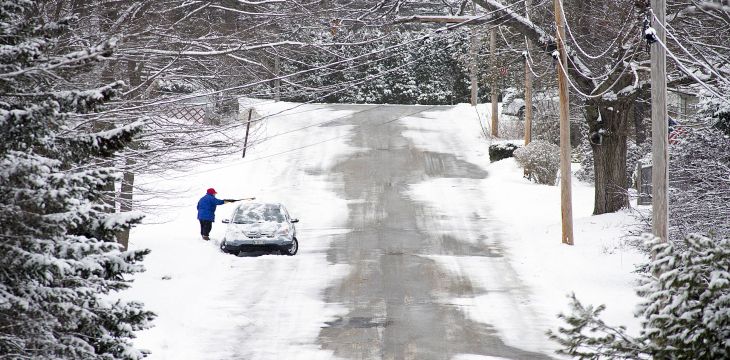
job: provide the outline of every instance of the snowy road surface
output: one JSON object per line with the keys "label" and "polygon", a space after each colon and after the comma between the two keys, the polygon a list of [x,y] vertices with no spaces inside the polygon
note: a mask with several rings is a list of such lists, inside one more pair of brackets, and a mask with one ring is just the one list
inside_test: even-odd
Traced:
{"label": "snowy road surface", "polygon": [[[489,325],[471,320],[454,299],[470,299],[489,291],[514,293],[511,303],[519,304],[522,285],[508,265],[501,245],[502,239],[494,223],[478,214],[478,209],[469,209],[470,203],[460,203],[473,217],[466,220],[460,217],[464,211],[447,214],[436,213],[422,202],[413,199],[410,193],[413,186],[432,179],[483,179],[489,175],[484,169],[463,160],[460,153],[426,151],[416,146],[404,133],[408,128],[399,122],[395,121],[381,126],[354,126],[350,141],[360,152],[341,161],[331,171],[334,179],[341,179],[343,184],[341,194],[349,203],[348,233],[341,239],[336,240],[328,254],[335,262],[348,264],[352,269],[345,279],[328,290],[326,300],[344,305],[349,311],[332,322],[320,332],[319,340],[325,349],[332,349],[337,357],[349,359],[448,359],[459,354],[475,354],[517,359],[538,359],[544,356],[506,345]],[[485,272],[495,272],[488,290],[474,284],[467,278],[440,266],[438,258],[443,256],[479,258]],[[421,111],[433,110],[426,107],[387,106],[354,116],[348,124],[383,122],[407,116],[405,120],[436,121],[421,117]],[[515,321],[529,326],[531,321],[519,312],[509,310],[516,315]],[[472,152],[480,150],[463,148],[457,151]],[[455,230],[453,234],[445,234],[442,229]],[[444,193],[433,192],[430,196],[439,197]],[[458,143],[459,139],[441,139]]]}
{"label": "snowy road surface", "polygon": [[[588,223],[599,229],[577,232],[580,247],[562,247],[554,230],[558,228],[557,187],[536,186],[522,179],[512,162],[491,166],[474,109],[467,105],[443,106],[306,105],[266,102],[255,105],[259,113],[274,115],[255,131],[256,138],[268,140],[249,150],[245,159],[231,156],[171,178],[141,178],[140,183],[152,190],[166,190],[170,195],[149,200],[163,210],[148,216],[147,224],[134,229],[130,246],[153,249],[127,297],[141,300],[158,315],[154,328],[138,332],[137,346],[151,350],[150,359],[251,359],[255,360],[330,359],[453,359],[457,360],[544,359],[555,349],[543,333],[555,325],[555,314],[564,308],[566,293],[574,291],[590,300],[625,299],[616,314],[629,314],[633,304],[629,258],[611,242],[625,220],[624,214],[605,219],[590,217],[590,204],[577,203],[577,224]],[[221,198],[252,196],[285,203],[293,217],[299,217],[300,254],[293,256],[232,257],[216,249],[225,229],[220,220],[229,217],[235,204],[219,207],[210,242],[200,240],[194,205],[208,187],[215,187]],[[592,199],[590,187],[576,185],[576,198]],[[521,216],[531,217],[534,227],[523,226]],[[498,201],[510,214],[492,205]],[[514,253],[515,246],[522,246],[519,258]],[[510,189],[506,195],[494,186]],[[489,173],[498,168],[499,178]]]}

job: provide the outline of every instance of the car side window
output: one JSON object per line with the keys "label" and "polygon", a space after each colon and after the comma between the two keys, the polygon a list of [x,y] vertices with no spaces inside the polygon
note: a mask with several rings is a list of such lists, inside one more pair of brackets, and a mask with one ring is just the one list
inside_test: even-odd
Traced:
{"label": "car side window", "polygon": [[290,215],[286,209],[287,208],[281,207],[281,211],[284,215],[286,222],[289,222],[290,220]]}

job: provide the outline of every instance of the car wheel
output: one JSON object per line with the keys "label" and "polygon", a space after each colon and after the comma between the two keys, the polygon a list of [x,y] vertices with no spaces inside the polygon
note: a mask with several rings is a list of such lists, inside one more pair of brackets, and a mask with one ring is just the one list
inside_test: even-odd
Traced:
{"label": "car wheel", "polygon": [[282,253],[285,255],[290,256],[296,255],[298,251],[298,241],[295,237],[294,239],[293,237],[291,246],[288,247],[283,249]]}

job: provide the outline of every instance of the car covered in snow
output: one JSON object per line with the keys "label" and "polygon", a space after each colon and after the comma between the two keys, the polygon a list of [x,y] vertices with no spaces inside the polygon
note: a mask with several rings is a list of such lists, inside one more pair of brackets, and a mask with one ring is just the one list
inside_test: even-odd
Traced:
{"label": "car covered in snow", "polygon": [[[558,94],[553,91],[535,91],[532,96],[533,102],[532,104],[533,116],[542,118],[548,116],[552,118],[557,117],[558,112],[559,98]],[[524,122],[526,112],[526,104],[523,91],[511,87],[504,90],[502,101],[502,115],[510,116]]]}
{"label": "car covered in snow", "polygon": [[278,252],[282,254],[291,256],[296,254],[298,250],[298,241],[296,237],[296,229],[295,225],[299,220],[295,218],[291,218],[286,208],[280,203],[247,202],[241,204],[233,211],[231,219],[222,220],[228,225],[220,247],[223,252],[231,254],[238,254],[242,252]]}

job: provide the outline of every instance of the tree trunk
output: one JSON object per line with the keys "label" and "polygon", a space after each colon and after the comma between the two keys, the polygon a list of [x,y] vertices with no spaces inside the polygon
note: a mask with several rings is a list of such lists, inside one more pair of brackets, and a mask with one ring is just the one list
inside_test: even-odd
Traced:
{"label": "tree trunk", "polygon": [[628,123],[632,114],[630,110],[633,99],[622,99],[620,103],[615,102],[589,106],[587,113],[591,133],[597,132],[602,135],[600,143],[591,142],[594,159],[595,183],[595,194],[594,215],[614,212],[628,206],[628,200],[626,176],[627,140]]}
{"label": "tree trunk", "polygon": [[648,133],[647,133],[645,117],[646,119],[646,109],[650,107],[647,105],[650,95],[647,91],[642,91],[638,96],[635,103],[633,120],[634,120],[635,139],[637,145],[641,145],[646,142]]}
{"label": "tree trunk", "polygon": [[[133,158],[128,157],[127,159],[119,194],[120,212],[128,212],[133,210],[133,196],[135,175],[132,169],[136,163]],[[144,63],[139,63],[130,59],[127,63],[127,73],[130,87],[134,88],[142,84],[142,78]],[[120,244],[127,250],[129,241],[130,229],[125,229],[118,234],[117,239]],[[133,97],[139,94],[141,89],[139,89],[128,96]],[[133,148],[137,146],[133,143],[131,147]]]}
{"label": "tree trunk", "polygon": [[[128,212],[132,210],[133,193],[135,176],[133,172],[129,171],[125,171],[123,175],[120,191],[120,212]],[[127,250],[129,241],[130,229],[126,229],[118,234],[118,242]],[[127,168],[132,168],[135,162],[133,159],[129,158],[126,161]]]}

